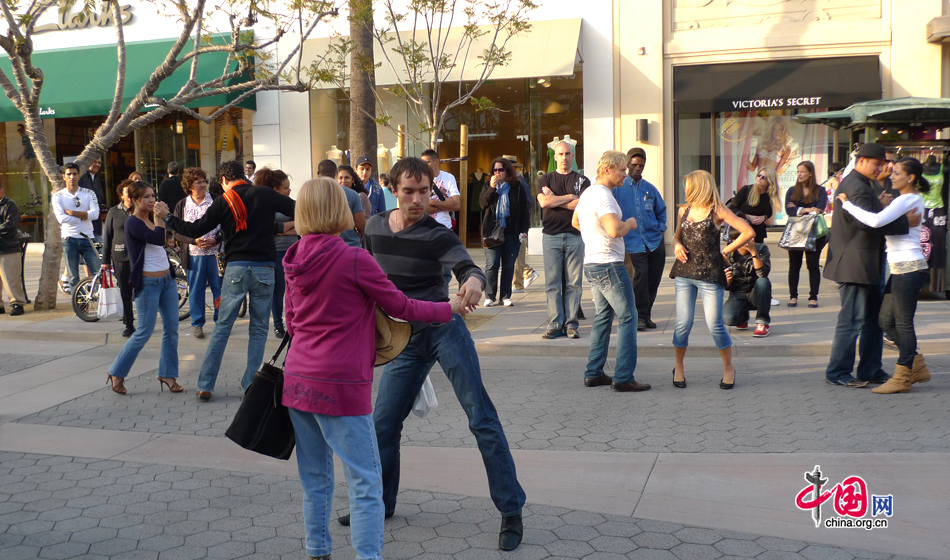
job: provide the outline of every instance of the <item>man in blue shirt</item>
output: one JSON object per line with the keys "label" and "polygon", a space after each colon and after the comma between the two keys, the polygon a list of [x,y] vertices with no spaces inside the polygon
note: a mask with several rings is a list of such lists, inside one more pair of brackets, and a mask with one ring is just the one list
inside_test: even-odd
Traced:
{"label": "man in blue shirt", "polygon": [[387,211],[384,192],[382,188],[377,181],[372,178],[373,164],[369,156],[361,156],[357,161],[356,170],[359,177],[366,189],[371,206],[371,216],[364,216],[367,220],[373,215]]}
{"label": "man in blue shirt", "polygon": [[628,175],[621,186],[612,190],[622,210],[622,221],[632,217],[637,220],[638,227],[624,236],[625,254],[625,266],[633,281],[634,296],[638,313],[638,330],[655,329],[656,325],[651,319],[651,313],[665,265],[666,253],[663,233],[667,228],[667,208],[658,190],[654,185],[642,178],[647,153],[641,148],[632,148],[627,153],[629,160],[627,171]]}

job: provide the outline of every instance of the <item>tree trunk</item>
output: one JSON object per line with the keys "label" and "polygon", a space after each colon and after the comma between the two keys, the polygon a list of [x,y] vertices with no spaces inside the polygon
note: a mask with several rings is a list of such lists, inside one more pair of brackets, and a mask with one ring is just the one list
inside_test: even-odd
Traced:
{"label": "tree trunk", "polygon": [[[56,309],[57,285],[61,273],[62,255],[62,244],[60,224],[53,213],[49,194],[41,177],[40,186],[43,200],[45,227],[45,238],[38,292],[34,300],[34,310],[39,311]],[[38,107],[32,107],[25,117],[25,125],[30,137],[32,145],[39,161],[41,169],[48,179],[53,193],[61,189],[64,184],[61,170],[50,150],[42,121],[39,116]]]}
{"label": "tree trunk", "polygon": [[360,156],[369,156],[374,168],[373,175],[378,176],[376,160],[377,138],[376,117],[375,84],[374,39],[372,31],[372,0],[350,0],[350,37],[353,47],[350,64],[350,99],[351,103],[349,131],[351,163],[355,163]]}

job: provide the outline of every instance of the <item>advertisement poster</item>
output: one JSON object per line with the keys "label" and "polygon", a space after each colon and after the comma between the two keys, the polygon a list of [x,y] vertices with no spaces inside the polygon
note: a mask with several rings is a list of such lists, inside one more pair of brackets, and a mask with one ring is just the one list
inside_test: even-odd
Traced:
{"label": "advertisement poster", "polygon": [[[798,164],[807,160],[815,164],[817,184],[821,184],[827,176],[829,131],[825,125],[805,125],[797,123],[782,111],[738,111],[720,113],[717,118],[718,145],[717,150],[721,157],[721,188],[724,201],[730,199],[742,186],[752,184],[758,169],[770,167],[776,170],[779,183],[779,199],[784,202],[786,191],[795,185]],[[782,209],[777,209],[774,219],[774,225],[785,225],[787,216]]]}
{"label": "advertisement poster", "polygon": [[244,155],[243,148],[243,110],[239,108],[232,108],[216,119],[214,124],[215,136],[215,160],[216,168],[222,163],[228,161],[237,161],[243,164]]}

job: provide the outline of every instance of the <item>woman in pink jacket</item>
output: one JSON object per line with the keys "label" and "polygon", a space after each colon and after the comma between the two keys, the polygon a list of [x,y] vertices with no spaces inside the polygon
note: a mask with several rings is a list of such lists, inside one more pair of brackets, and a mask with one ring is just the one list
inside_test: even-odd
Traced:
{"label": "woman in pink jacket", "polygon": [[283,404],[289,408],[296,435],[298,468],[304,492],[303,506],[307,554],[316,559],[329,559],[332,547],[328,528],[334,487],[333,452],[340,456],[349,488],[352,542],[358,560],[382,559],[384,513],[380,464],[371,408],[371,396],[375,355],[375,306],[379,306],[391,316],[410,321],[449,323],[453,314],[462,311],[457,297],[447,304],[412,300],[396,289],[369,253],[347,245],[338,235],[355,227],[341,186],[328,178],[317,178],[304,183],[297,197],[294,229],[303,237],[288,250],[283,262],[286,279],[285,307],[288,332],[293,339],[284,368]]}

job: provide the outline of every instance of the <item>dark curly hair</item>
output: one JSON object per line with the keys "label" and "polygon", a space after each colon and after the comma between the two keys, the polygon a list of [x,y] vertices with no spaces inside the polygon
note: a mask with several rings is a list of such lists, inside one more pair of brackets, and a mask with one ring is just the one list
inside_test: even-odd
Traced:
{"label": "dark curly hair", "polygon": [[234,181],[246,179],[244,167],[238,162],[233,160],[221,163],[219,169],[219,176],[222,177],[228,181]]}
{"label": "dark curly hair", "polygon": [[182,174],[182,187],[185,192],[190,193],[192,192],[192,186],[197,180],[202,179],[207,183],[208,179],[207,173],[203,169],[196,167],[189,167],[184,170]]}
{"label": "dark curly hair", "polygon": [[264,186],[276,190],[282,185],[284,181],[289,179],[288,175],[280,169],[275,170],[268,167],[263,167],[255,173],[254,184],[256,186]]}
{"label": "dark curly hair", "polygon": [[363,184],[355,170],[351,166],[347,165],[340,165],[337,169],[337,175],[340,171],[344,171],[351,175],[353,182],[350,188],[354,191],[361,194],[368,194]]}

